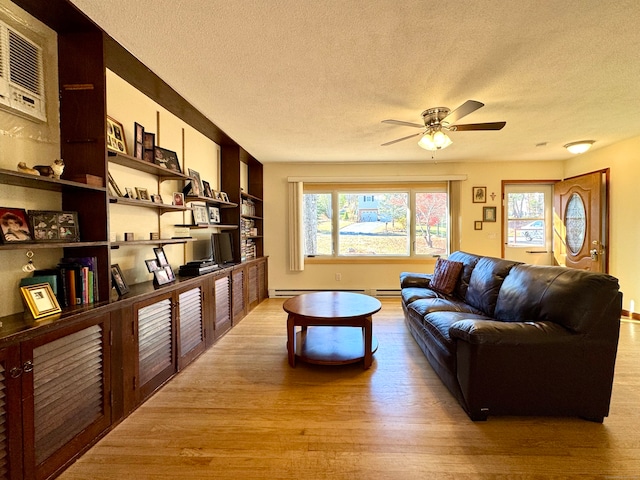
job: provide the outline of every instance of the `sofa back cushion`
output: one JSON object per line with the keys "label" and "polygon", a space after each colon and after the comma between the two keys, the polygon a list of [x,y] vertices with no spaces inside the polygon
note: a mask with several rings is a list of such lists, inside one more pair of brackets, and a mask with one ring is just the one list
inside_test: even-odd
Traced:
{"label": "sofa back cushion", "polygon": [[463,266],[461,274],[453,294],[460,299],[464,300],[466,296],[467,291],[472,272],[476,264],[481,257],[479,256],[461,251],[457,251],[448,256],[448,260],[463,263]]}
{"label": "sofa back cushion", "polygon": [[435,267],[434,272],[431,278],[429,286],[438,292],[448,295],[452,294],[458,282],[463,267],[463,263],[444,259],[442,258],[438,258]]}
{"label": "sofa back cushion", "polygon": [[504,282],[499,294],[495,311],[495,318],[504,321],[533,322],[550,321],[561,325],[573,332],[596,335],[603,337],[617,337],[621,306],[621,296],[617,279],[609,275],[555,266],[518,265],[513,268]]}
{"label": "sofa back cushion", "polygon": [[493,316],[501,287],[513,266],[519,264],[519,262],[489,257],[481,257],[478,261],[473,269],[466,294],[465,301],[472,306],[480,310],[489,316]]}

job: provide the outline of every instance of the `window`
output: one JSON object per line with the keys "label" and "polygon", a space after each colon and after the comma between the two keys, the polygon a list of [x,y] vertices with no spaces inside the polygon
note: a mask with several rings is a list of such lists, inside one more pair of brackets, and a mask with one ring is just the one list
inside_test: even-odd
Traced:
{"label": "window", "polygon": [[439,183],[420,187],[394,186],[373,188],[363,185],[340,188],[305,184],[303,200],[304,250],[305,256],[362,257],[405,257],[413,255],[435,256],[447,254],[449,243],[449,224],[447,183]]}
{"label": "window", "polygon": [[545,204],[543,192],[511,192],[507,194],[507,232],[507,244],[510,246],[543,246],[545,243],[545,234],[546,230],[545,219]]}

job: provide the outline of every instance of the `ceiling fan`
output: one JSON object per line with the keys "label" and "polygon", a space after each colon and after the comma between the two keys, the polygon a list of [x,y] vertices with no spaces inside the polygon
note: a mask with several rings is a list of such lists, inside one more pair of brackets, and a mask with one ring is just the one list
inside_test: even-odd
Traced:
{"label": "ceiling fan", "polygon": [[417,136],[421,135],[422,137],[418,143],[419,146],[428,150],[437,150],[445,148],[453,143],[446,133],[456,131],[501,130],[506,124],[506,122],[496,122],[469,124],[456,124],[457,121],[484,106],[483,103],[473,100],[468,100],[456,109],[452,111],[445,107],[430,108],[422,112],[422,116],[424,121],[424,125],[404,121],[389,119],[381,121],[384,123],[421,128],[427,128],[424,132],[415,133],[401,138],[384,143],[380,146],[386,146]]}

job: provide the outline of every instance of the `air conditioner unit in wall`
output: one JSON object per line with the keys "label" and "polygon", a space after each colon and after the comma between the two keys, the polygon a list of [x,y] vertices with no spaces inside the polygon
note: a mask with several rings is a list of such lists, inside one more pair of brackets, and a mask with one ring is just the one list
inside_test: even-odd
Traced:
{"label": "air conditioner unit in wall", "polygon": [[46,121],[46,107],[44,90],[43,51],[41,47],[0,20],[0,108],[4,109],[32,120]]}

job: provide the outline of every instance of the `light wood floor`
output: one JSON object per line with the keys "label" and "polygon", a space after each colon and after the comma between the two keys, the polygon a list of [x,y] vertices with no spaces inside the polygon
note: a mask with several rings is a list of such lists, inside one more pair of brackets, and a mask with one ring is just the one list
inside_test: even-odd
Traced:
{"label": "light wood floor", "polygon": [[392,479],[563,478],[640,478],[640,323],[623,323],[610,416],[601,425],[574,418],[492,417],[486,422],[472,423],[432,370],[405,327],[399,300],[383,300],[383,309],[374,316],[374,332],[380,343],[372,368],[365,372],[360,365],[325,367],[298,364],[294,370],[288,366],[286,351],[286,316],[280,299],[270,299],[256,308],[241,323],[106,436],[59,478],[68,479]]}

